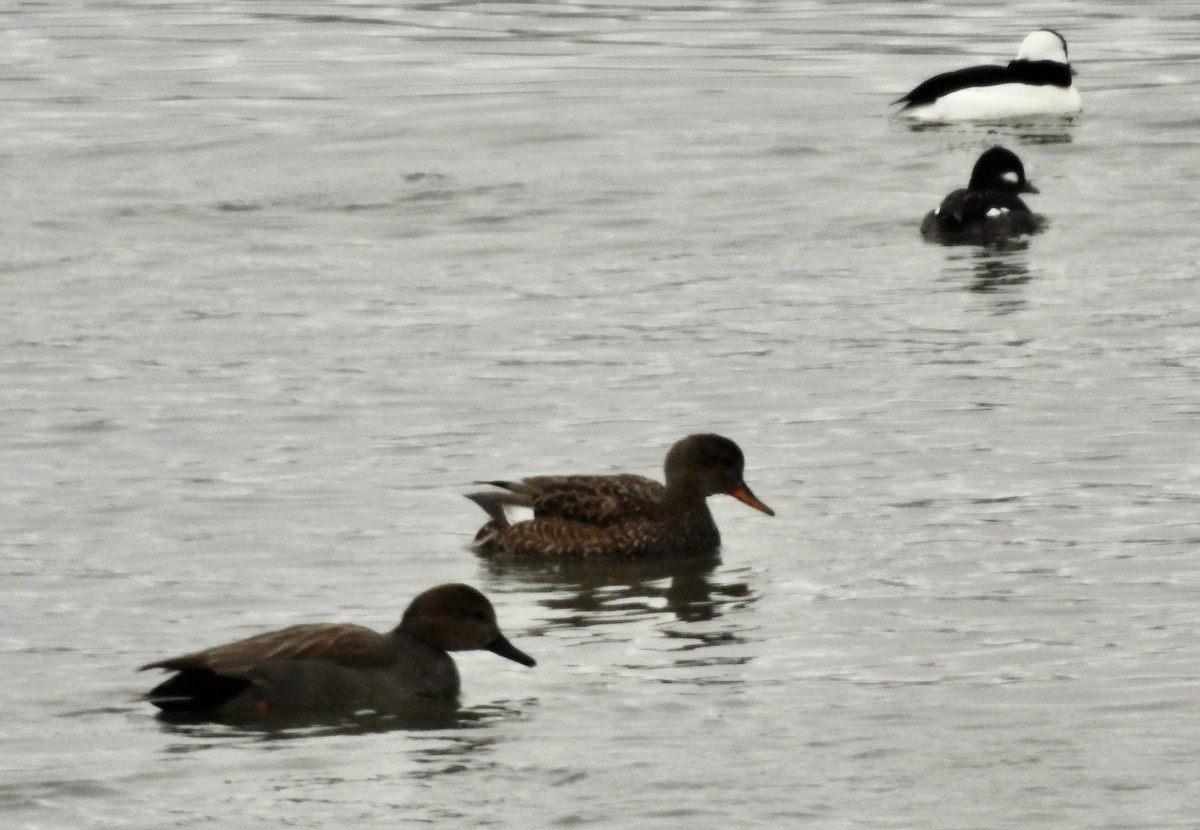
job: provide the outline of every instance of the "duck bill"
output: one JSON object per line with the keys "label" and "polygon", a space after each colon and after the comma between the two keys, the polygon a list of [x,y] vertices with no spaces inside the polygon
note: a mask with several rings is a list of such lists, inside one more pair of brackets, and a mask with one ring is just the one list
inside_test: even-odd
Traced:
{"label": "duck bill", "polygon": [[485,646],[486,650],[503,657],[512,660],[528,667],[532,667],[536,665],[536,661],[531,657],[518,649],[501,634],[496,637],[492,642]]}
{"label": "duck bill", "polygon": [[1041,192],[1030,182],[1026,181],[1025,185],[1022,187],[1020,192],[1036,194]]}
{"label": "duck bill", "polygon": [[729,495],[753,508],[771,516],[775,515],[774,511],[756,497],[744,482],[728,492]]}

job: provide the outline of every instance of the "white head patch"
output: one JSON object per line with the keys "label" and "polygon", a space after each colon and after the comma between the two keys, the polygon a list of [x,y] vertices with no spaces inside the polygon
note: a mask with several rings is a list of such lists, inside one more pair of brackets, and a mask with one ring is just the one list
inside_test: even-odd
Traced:
{"label": "white head patch", "polygon": [[1044,61],[1053,61],[1066,64],[1068,62],[1066,45],[1063,39],[1057,33],[1043,29],[1034,32],[1027,36],[1022,43],[1017,55],[1017,60]]}
{"label": "white head patch", "polygon": [[1015,185],[1019,183],[1020,177],[1018,173],[1014,171],[1007,171],[1002,174],[1000,178],[1007,183]]}

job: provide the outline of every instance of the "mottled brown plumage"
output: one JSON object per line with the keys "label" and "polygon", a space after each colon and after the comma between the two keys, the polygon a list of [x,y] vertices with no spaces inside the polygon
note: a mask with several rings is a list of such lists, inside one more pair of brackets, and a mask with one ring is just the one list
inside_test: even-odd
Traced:
{"label": "mottled brown plumage", "polygon": [[353,624],[303,624],[145,665],[141,667],[170,669],[178,673],[151,690],[146,699],[165,711],[263,712],[276,708],[308,710],[388,709],[421,699],[455,699],[460,689],[458,672],[447,651],[485,649],[531,667],[535,661],[517,649],[500,633],[491,604],[478,590],[462,584],[448,584],[429,589],[413,600],[396,629],[384,634]]}
{"label": "mottled brown plumage", "polygon": [[[483,552],[497,554],[587,558],[593,557],[632,558],[700,555],[714,551],[720,545],[720,535],[706,502],[708,496],[724,492],[771,516],[774,512],[755,497],[743,480],[744,455],[734,442],[716,434],[691,435],[674,444],[665,459],[665,485],[637,474],[537,476],[515,481],[490,481],[504,492],[487,491],[468,494],[492,519],[476,535],[475,546]],[[532,520],[510,523],[505,511],[508,506],[533,509]]]}

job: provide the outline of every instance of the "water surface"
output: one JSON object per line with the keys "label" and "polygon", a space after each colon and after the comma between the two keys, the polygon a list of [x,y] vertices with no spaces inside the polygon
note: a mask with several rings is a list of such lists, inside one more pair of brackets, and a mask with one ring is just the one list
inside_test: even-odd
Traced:
{"label": "water surface", "polygon": [[[0,156],[9,197],[3,201],[0,546],[9,624],[0,643],[5,750],[0,811],[12,827],[188,827],[260,820],[273,826],[460,826],[1193,827],[1197,797],[1198,509],[1197,114],[1199,24],[1187,4],[711,3],[278,2],[23,4],[3,11]],[[423,588],[463,580],[491,595],[509,639],[540,661],[531,671],[483,653],[460,655],[464,708],[452,721],[416,724],[376,718],[271,728],[159,721],[137,697],[155,681],[133,669],[155,658],[298,622],[343,619],[386,629]],[[641,567],[560,568],[481,561],[466,548],[484,516],[462,496],[477,480],[546,472],[657,472],[669,444],[694,430],[729,434],[747,452],[747,480],[777,518],[713,499],[726,544],[719,559]],[[1004,59],[1040,24],[1067,35],[1086,112],[1070,124],[913,130],[888,118],[887,103],[935,71]],[[1050,223],[1039,237],[999,250],[929,246],[916,233],[922,214],[966,180],[977,153],[996,142],[1017,150],[1042,193],[1029,201]]]}

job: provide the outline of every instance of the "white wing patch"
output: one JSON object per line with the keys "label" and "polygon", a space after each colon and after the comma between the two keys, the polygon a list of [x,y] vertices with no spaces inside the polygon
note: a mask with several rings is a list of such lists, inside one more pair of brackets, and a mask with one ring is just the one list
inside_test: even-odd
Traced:
{"label": "white wing patch", "polygon": [[993,207],[988,210],[986,214],[986,218],[993,218],[1009,212],[1009,208],[999,207]]}

